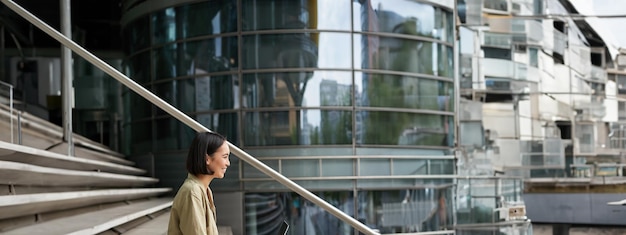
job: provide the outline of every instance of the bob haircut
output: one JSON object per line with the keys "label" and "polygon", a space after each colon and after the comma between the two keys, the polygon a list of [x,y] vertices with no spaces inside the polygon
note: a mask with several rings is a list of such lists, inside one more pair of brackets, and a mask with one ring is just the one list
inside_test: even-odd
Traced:
{"label": "bob haircut", "polygon": [[208,154],[210,158],[216,151],[220,147],[226,142],[226,138],[218,133],[210,132],[201,132],[197,133],[190,146],[187,158],[186,165],[187,170],[190,174],[197,175],[201,174],[210,175],[215,174],[207,168],[206,164],[206,160],[205,156]]}

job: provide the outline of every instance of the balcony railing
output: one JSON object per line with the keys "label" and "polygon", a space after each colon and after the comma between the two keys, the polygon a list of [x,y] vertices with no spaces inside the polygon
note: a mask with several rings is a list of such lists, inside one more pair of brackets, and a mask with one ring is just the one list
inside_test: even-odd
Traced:
{"label": "balcony railing", "polygon": [[482,37],[482,45],[485,46],[491,47],[506,48],[510,48],[512,43],[512,35],[508,33],[483,32]]}
{"label": "balcony railing", "polygon": [[527,38],[529,42],[539,43],[540,42],[544,39],[542,22],[531,20],[525,20],[526,26],[526,30]]}
{"label": "balcony railing", "polygon": [[510,5],[508,0],[484,0],[483,4],[484,10],[488,11],[489,12],[506,14],[510,12],[510,8],[509,10]]}
{"label": "balcony railing", "polygon": [[527,80],[528,65],[525,64],[503,59],[483,58],[481,59],[482,63],[481,68],[483,68],[484,73],[485,77],[489,77],[506,78],[514,80]]}
{"label": "balcony railing", "polygon": [[521,147],[520,146],[522,161],[522,166],[534,169],[546,169],[565,168],[564,145],[561,139],[546,139],[542,141],[520,141]]}
{"label": "balcony railing", "polygon": [[591,70],[590,79],[591,80],[602,83],[606,83],[607,79],[607,73],[605,69],[601,67],[595,66],[591,66]]}
{"label": "balcony railing", "polygon": [[565,34],[555,29],[553,31],[553,39],[554,43],[553,47],[553,51],[562,55],[564,55],[564,53],[566,46],[566,39],[567,39]]}

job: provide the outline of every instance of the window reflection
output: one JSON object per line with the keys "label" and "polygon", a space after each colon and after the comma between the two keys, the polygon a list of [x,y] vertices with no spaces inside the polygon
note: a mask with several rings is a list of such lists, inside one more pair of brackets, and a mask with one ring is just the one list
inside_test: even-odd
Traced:
{"label": "window reflection", "polygon": [[153,59],[153,69],[156,79],[165,78],[171,78],[176,76],[177,55],[176,51],[177,47],[177,44],[168,44],[168,45],[155,49],[152,59]]}
{"label": "window reflection", "polygon": [[138,18],[138,19],[128,24],[124,30],[124,36],[128,41],[128,43],[125,43],[126,47],[125,49],[127,54],[131,54],[142,49],[147,48],[150,44],[150,31],[149,33],[150,27],[149,20],[148,16]]}
{"label": "window reflection", "polygon": [[148,101],[134,92],[126,92],[128,93],[124,93],[130,97],[130,107],[132,107],[130,110],[132,120],[138,120],[146,118],[152,117],[152,109],[153,105]]}
{"label": "window reflection", "polygon": [[255,30],[294,29],[323,29],[350,30],[350,1],[325,1],[309,0],[295,1],[273,0],[266,1],[248,0],[242,0],[242,26],[244,31]]}
{"label": "window reflection", "polygon": [[201,112],[203,111],[225,109],[231,109],[238,108],[239,87],[236,83],[236,76],[230,75],[226,75],[222,76],[204,76],[189,80],[180,85],[185,86],[184,90],[189,90],[193,89],[195,96],[194,97],[186,96],[187,100],[182,102],[187,102],[193,100],[191,103],[195,104],[195,111]]}
{"label": "window reflection", "polygon": [[129,74],[130,78],[137,82],[141,84],[145,84],[151,80],[150,71],[151,66],[150,65],[150,52],[146,51],[129,58]]}
{"label": "window reflection", "polygon": [[350,34],[346,33],[291,33],[287,34],[283,34],[251,35],[243,37],[243,68],[248,69],[281,68],[351,68]]}
{"label": "window reflection", "polygon": [[131,129],[131,142],[133,146],[130,148],[131,154],[143,154],[152,151],[152,141],[153,133],[152,124],[152,120],[145,120],[137,122],[132,122],[126,127]]}
{"label": "window reflection", "polygon": [[396,71],[417,73],[453,78],[453,49],[451,46],[418,40],[367,35],[355,34],[354,39],[354,68],[387,70]]}
{"label": "window reflection", "polygon": [[292,110],[286,111],[247,113],[244,114],[244,125],[247,129],[244,135],[244,145],[249,146],[293,145],[347,144],[350,144],[352,136],[352,119],[350,111],[330,110]]}
{"label": "window reflection", "polygon": [[180,44],[178,60],[179,66],[178,65],[177,75],[180,76],[200,74],[233,70],[238,66],[237,47],[237,37],[219,37],[210,39],[197,41],[186,42]]}
{"label": "window reflection", "polygon": [[[202,125],[211,130],[219,133],[226,137],[229,141],[235,145],[239,145],[238,128],[239,121],[238,114],[234,112],[230,112],[226,113],[201,113],[191,116],[196,120]],[[189,128],[187,133],[191,132],[188,136],[192,136],[189,139],[193,138],[195,131]]]}
{"label": "window reflection", "polygon": [[453,43],[453,13],[449,11],[423,3],[407,0],[366,0],[362,1],[354,1],[353,8],[354,31],[379,32],[392,33],[428,37]]}
{"label": "window reflection", "polygon": [[170,117],[160,118],[155,120],[156,127],[155,130],[155,150],[180,149],[182,147],[179,141],[179,136],[183,133],[180,133],[180,121],[174,118]]}
{"label": "window reflection", "polygon": [[356,113],[357,119],[357,144],[397,145],[437,146],[451,146],[450,136],[446,135],[451,131],[451,126],[452,116],[427,114],[374,111],[360,111]]}
{"label": "window reflection", "polygon": [[452,189],[447,187],[440,187],[438,188],[412,189],[392,191],[363,191],[358,194],[359,203],[357,207],[365,215],[369,215],[364,218],[366,224],[376,228],[382,233],[406,233],[445,230],[451,226],[453,221]]}
{"label": "window reflection", "polygon": [[180,39],[206,35],[210,35],[237,31],[237,14],[236,1],[228,0],[214,0],[185,5],[177,8],[176,14],[177,26],[178,24],[177,37]]}
{"label": "window reflection", "polygon": [[175,16],[176,16],[174,8],[169,8],[156,12],[152,13],[151,21],[153,30],[151,31],[153,32],[152,45],[161,43],[168,42],[175,40],[176,34],[176,23]]}
{"label": "window reflection", "polygon": [[[423,232],[449,229],[453,222],[452,189],[445,187],[431,188],[379,191],[359,191],[355,197],[353,192],[345,191],[313,192],[319,197],[345,213],[361,222],[372,230],[376,230],[382,234]],[[245,199],[247,220],[246,231],[250,234],[272,234],[278,231],[276,224],[283,220],[272,219],[275,215],[284,214],[290,226],[287,234],[300,235],[325,234],[352,235],[356,232],[351,226],[295,193],[247,193]]]}
{"label": "window reflection", "polygon": [[435,80],[428,78],[383,74],[359,73],[358,71],[355,75],[355,82],[360,85],[356,85],[358,101],[357,105],[373,107],[392,107],[401,108],[420,109],[453,112],[453,85],[452,81],[445,81]]}
{"label": "window reflection", "polygon": [[236,37],[220,38],[211,39],[174,44],[168,44],[162,47],[155,49],[154,56],[154,66],[156,79],[170,78],[178,76],[184,76],[209,73],[214,72],[228,71],[237,67],[237,41]]}
{"label": "window reflection", "polygon": [[316,71],[311,73],[307,72],[262,73],[244,75],[243,84],[243,93],[244,107],[294,107],[345,106],[351,105],[352,83],[351,72],[321,71]]}

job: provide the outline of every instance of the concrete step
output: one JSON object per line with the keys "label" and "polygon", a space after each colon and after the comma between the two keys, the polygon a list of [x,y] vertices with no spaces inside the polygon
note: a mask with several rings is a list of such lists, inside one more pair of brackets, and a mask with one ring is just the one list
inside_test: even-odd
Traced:
{"label": "concrete step", "polygon": [[145,174],[145,170],[129,166],[106,162],[68,156],[26,146],[8,143],[0,140],[0,160],[18,162],[36,165],[40,166],[57,168],[74,170],[95,171],[101,171],[115,173],[134,175],[140,175]]}
{"label": "concrete step", "polygon": [[64,192],[48,193],[42,193],[19,195],[10,195],[0,196],[0,219],[12,218],[22,216],[81,207],[98,204],[130,200],[142,198],[155,197],[164,193],[171,191],[171,188],[146,188],[142,189],[112,189],[81,191]]}
{"label": "concrete step", "polygon": [[[63,129],[55,124],[49,122],[31,114],[14,110],[12,116],[7,106],[0,104],[0,133],[7,133],[7,135],[0,135],[0,141],[12,143],[18,143],[18,138],[21,134],[21,145],[22,145],[67,155],[67,144],[63,139]],[[82,158],[105,161],[110,162],[127,165],[133,165],[131,161],[124,159],[124,155],[113,150],[108,147],[75,133],[72,135],[75,148],[75,156]],[[18,112],[21,114],[20,123],[20,130],[18,131],[18,120],[17,116]],[[14,122],[11,130],[11,118]],[[13,130],[13,139],[10,134]]]}
{"label": "concrete step", "polygon": [[127,231],[122,233],[124,235],[143,235],[150,234],[159,235],[166,234],[169,222],[170,212],[168,211],[149,221],[142,224]]}
{"label": "concrete step", "polygon": [[[163,213],[149,221],[141,224],[127,231],[120,233],[123,235],[144,235],[148,234],[153,235],[162,235],[167,233],[168,224],[169,224],[170,211],[168,210],[167,212]],[[228,226],[218,226],[218,231],[219,235],[233,235],[232,228]]]}
{"label": "concrete step", "polygon": [[172,202],[172,198],[160,198],[136,203],[132,203],[128,205],[110,208],[66,217],[44,222],[8,231],[2,234],[8,235],[27,234],[97,234],[108,230],[122,224],[130,222],[139,218],[171,207]]}
{"label": "concrete step", "polygon": [[51,187],[60,186],[70,186],[109,187],[136,187],[149,185],[157,183],[158,179],[149,177],[133,176],[101,172],[87,171],[79,171],[45,167],[37,166],[29,164],[5,161],[0,161],[0,184],[13,185],[26,185],[47,186]]}

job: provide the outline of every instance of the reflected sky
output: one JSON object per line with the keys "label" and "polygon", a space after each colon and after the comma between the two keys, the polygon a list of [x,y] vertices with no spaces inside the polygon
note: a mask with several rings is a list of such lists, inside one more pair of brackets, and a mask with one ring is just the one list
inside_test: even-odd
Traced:
{"label": "reflected sky", "polygon": [[317,18],[318,29],[350,29],[351,27],[349,17],[351,9],[350,8],[350,1],[318,1],[317,3],[318,7]]}

